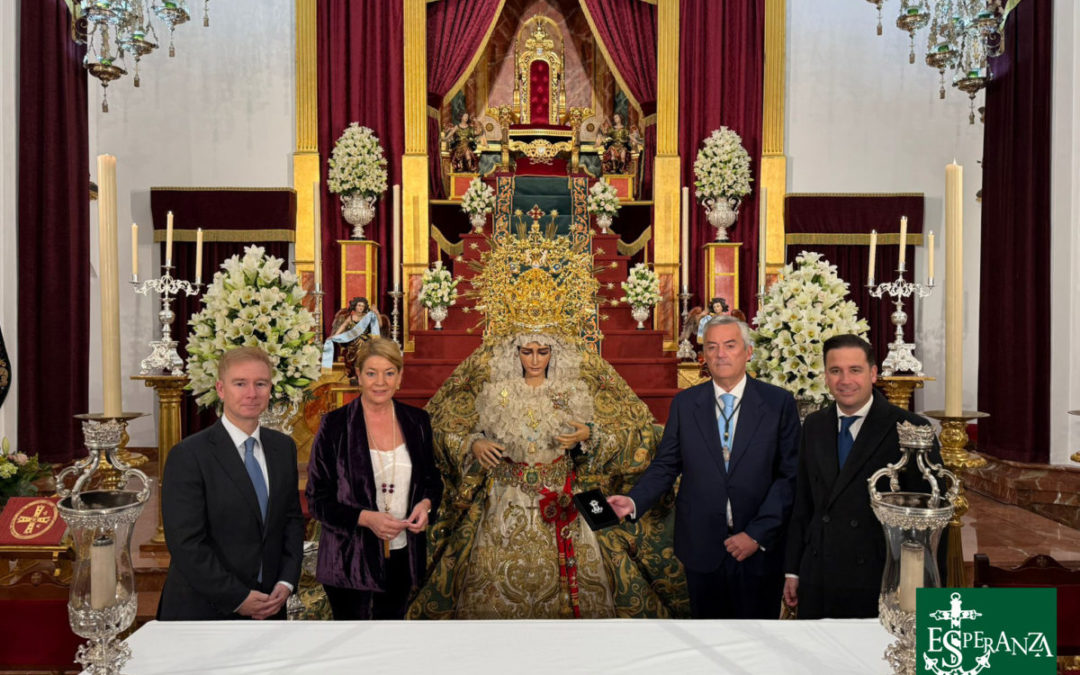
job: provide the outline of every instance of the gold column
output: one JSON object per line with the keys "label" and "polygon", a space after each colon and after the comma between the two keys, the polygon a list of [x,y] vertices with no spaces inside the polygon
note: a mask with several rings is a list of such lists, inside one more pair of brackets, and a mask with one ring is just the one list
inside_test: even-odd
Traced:
{"label": "gold column", "polygon": [[316,0],[295,0],[296,20],[296,150],[293,156],[293,185],[297,197],[295,252],[297,273],[313,270],[314,244],[314,184],[320,180],[320,160],[318,150],[317,77],[317,53]]}
{"label": "gold column", "polygon": [[766,274],[776,275],[784,263],[784,202],[786,194],[786,157],[784,153],[785,59],[786,0],[765,0],[765,60],[764,67],[762,152],[760,186],[767,189]]}
{"label": "gold column", "polygon": [[427,265],[429,214],[427,135],[426,38],[426,0],[403,0],[404,44],[404,75],[405,153],[402,159],[402,284],[405,295],[402,300],[403,318],[403,342],[406,351],[412,351],[414,346],[409,324],[415,320],[412,315],[415,309],[409,299],[411,282],[422,274]]}
{"label": "gold column", "polygon": [[161,375],[163,376],[133,376],[132,380],[143,380],[145,385],[154,389],[158,399],[158,523],[156,533],[142,548],[152,550],[165,550],[165,538],[161,514],[161,487],[163,483],[164,469],[169,451],[181,440],[181,427],[180,404],[183,397],[183,392],[190,379],[185,376]]}
{"label": "gold column", "polygon": [[654,251],[655,271],[661,278],[662,299],[656,310],[656,328],[664,332],[664,349],[676,350],[679,321],[678,291],[680,256],[680,213],[681,159],[679,155],[679,37],[680,15],[679,0],[657,0],[657,146],[653,183],[654,217]]}

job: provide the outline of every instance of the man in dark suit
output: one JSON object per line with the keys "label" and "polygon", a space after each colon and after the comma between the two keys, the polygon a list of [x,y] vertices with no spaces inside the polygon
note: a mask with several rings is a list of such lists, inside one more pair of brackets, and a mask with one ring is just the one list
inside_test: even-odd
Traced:
{"label": "man in dark suit", "polygon": [[219,422],[185,440],[171,450],[164,470],[162,496],[162,519],[171,560],[157,615],[162,620],[202,620],[248,617],[256,619],[284,618],[285,601],[299,582],[304,524],[299,502],[296,446],[288,436],[259,426],[259,416],[268,406],[273,368],[267,354],[259,348],[243,347],[227,351],[220,362],[216,389],[225,410]]}
{"label": "man in dark suit", "polygon": [[675,554],[685,565],[692,613],[695,618],[776,618],[779,614],[783,577],[784,536],[794,497],[799,420],[793,395],[782,389],[746,376],[746,364],[753,352],[748,325],[732,316],[719,316],[706,323],[704,355],[712,380],[679,393],[673,400],[664,434],[651,464],[628,495],[608,498],[619,517],[636,516],[648,510],[681,474],[681,483],[676,501]]}
{"label": "man in dark suit", "polygon": [[[884,531],[871,509],[867,480],[875,471],[901,458],[896,424],[903,421],[926,425],[924,419],[889,403],[874,387],[878,375],[873,347],[857,335],[840,335],[827,339],[823,346],[826,384],[836,403],[808,416],[804,422],[799,460],[797,489],[786,550],[784,599],[789,606],[797,606],[799,618],[875,618],[885,560]],[[912,462],[900,476],[903,490],[930,490]],[[942,462],[936,444],[929,458],[938,463]]]}

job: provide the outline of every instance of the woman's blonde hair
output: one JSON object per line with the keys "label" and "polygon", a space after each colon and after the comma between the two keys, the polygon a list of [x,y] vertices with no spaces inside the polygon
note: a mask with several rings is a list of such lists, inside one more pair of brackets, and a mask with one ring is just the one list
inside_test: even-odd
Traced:
{"label": "woman's blonde hair", "polygon": [[400,371],[403,367],[403,356],[397,343],[390,339],[374,336],[362,343],[357,350],[353,362],[353,367],[358,375],[367,359],[377,356],[384,358],[392,364]]}

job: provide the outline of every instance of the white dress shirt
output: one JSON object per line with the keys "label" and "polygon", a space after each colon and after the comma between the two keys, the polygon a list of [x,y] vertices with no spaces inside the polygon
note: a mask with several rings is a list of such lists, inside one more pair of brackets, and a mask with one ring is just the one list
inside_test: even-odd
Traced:
{"label": "white dress shirt", "polygon": [[[850,432],[853,439],[857,439],[857,437],[873,403],[873,396],[872,394],[865,404],[853,414],[858,417],[850,426]],[[837,405],[837,427],[838,433],[841,428],[841,418],[849,416],[845,413]]]}

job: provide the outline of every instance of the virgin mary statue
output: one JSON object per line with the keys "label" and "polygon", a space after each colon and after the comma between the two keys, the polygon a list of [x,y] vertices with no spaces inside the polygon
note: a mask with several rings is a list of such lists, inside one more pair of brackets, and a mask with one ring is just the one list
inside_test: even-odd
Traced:
{"label": "virgin mary statue", "polygon": [[487,254],[473,284],[487,322],[483,344],[456,369],[428,405],[434,431],[436,459],[444,478],[444,506],[429,533],[429,577],[409,608],[408,618],[464,618],[676,617],[688,615],[684,575],[672,549],[673,497],[641,519],[593,532],[576,511],[572,495],[597,487],[607,494],[625,494],[648,464],[660,435],[650,412],[613,368],[592,349],[583,335],[595,336],[596,283],[589,254],[569,239],[543,236],[536,221],[527,234],[506,237]]}

